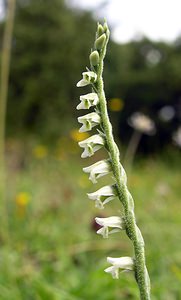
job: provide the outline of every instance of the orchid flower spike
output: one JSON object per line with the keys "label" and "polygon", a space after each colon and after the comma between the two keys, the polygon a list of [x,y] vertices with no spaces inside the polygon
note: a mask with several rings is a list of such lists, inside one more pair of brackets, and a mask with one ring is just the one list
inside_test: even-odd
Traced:
{"label": "orchid flower spike", "polygon": [[98,134],[97,134],[90,137],[85,140],[78,143],[80,147],[84,148],[84,150],[81,156],[83,158],[89,157],[91,156],[102,147],[105,143],[104,138]]}
{"label": "orchid flower spike", "polygon": [[114,279],[118,279],[119,277],[119,269],[122,269],[122,271],[130,271],[134,270],[134,262],[132,258],[130,257],[121,257],[117,258],[107,257],[107,262],[111,264],[112,264],[112,266],[105,269],[104,271],[107,273],[111,273],[111,274]]}
{"label": "orchid flower spike", "polygon": [[81,128],[80,127],[79,132],[83,132],[90,131],[91,129],[99,124],[101,120],[100,115],[99,115],[95,112],[91,112],[93,113],[90,113],[80,117],[78,117],[78,122],[83,124]]}
{"label": "orchid flower spike", "polygon": [[95,201],[95,207],[99,208],[100,209],[104,209],[104,205],[115,198],[117,196],[115,186],[104,186],[95,192],[87,194],[89,199]]}
{"label": "orchid flower spike", "polygon": [[76,108],[78,109],[76,110],[84,109],[88,109],[93,106],[95,106],[99,103],[99,99],[97,94],[95,93],[91,93],[84,95],[80,96],[80,101],[81,101]]}
{"label": "orchid flower spike", "polygon": [[[98,225],[103,226],[97,232],[97,234],[99,234],[103,236],[103,238],[108,238],[108,235],[114,233],[115,233],[121,230],[125,229],[125,223],[123,218],[116,216],[110,216],[112,217],[102,218],[96,217],[95,220]],[[109,231],[109,227],[113,228],[115,228]]]}
{"label": "orchid flower spike", "polygon": [[[134,211],[134,202],[127,186],[127,175],[120,161],[120,157],[119,150],[114,140],[112,132],[112,126],[109,119],[105,94],[104,89],[103,75],[104,59],[109,38],[109,29],[106,22],[102,25],[98,23],[94,45],[89,57],[90,63],[90,69],[82,73],[82,79],[77,83],[77,87],[83,87],[90,84],[92,89],[90,93],[80,96],[80,102],[77,106],[77,109],[88,109],[92,107],[94,111],[78,118],[78,122],[82,124],[79,131],[84,132],[89,131],[97,125],[97,133],[79,143],[79,147],[83,148],[82,158],[90,157],[103,146],[107,152],[108,158],[101,160],[87,167],[83,168],[83,171],[88,174],[92,183],[97,183],[97,179],[111,173],[115,184],[105,186],[92,193],[87,194],[89,198],[94,201],[96,207],[103,209],[105,204],[117,197],[122,204],[123,212],[124,217],[114,216],[104,218],[98,217],[95,218],[96,223],[100,226],[97,233],[106,238],[111,234],[120,230],[124,230],[132,242],[134,251],[134,259],[130,257],[122,257],[116,258],[108,257],[107,261],[112,265],[104,270],[108,273],[111,273],[113,278],[118,278],[120,269],[123,271],[133,270],[140,290],[140,299],[145,300],[150,300],[150,290],[149,277],[146,266],[144,247],[144,241],[141,232],[136,223],[136,219]],[[155,134],[155,126],[152,120],[139,113],[135,113],[129,120],[129,124],[141,133]]]}
{"label": "orchid flower spike", "polygon": [[91,84],[95,83],[97,79],[97,74],[92,71],[87,71],[89,72],[84,72],[82,73],[83,77],[83,79],[82,79],[77,83],[77,87],[81,87]]}
{"label": "orchid flower spike", "polygon": [[89,179],[93,182],[91,183],[97,183],[97,179],[105,175],[106,175],[112,171],[111,165],[109,160],[102,160],[100,161],[99,161],[90,166],[83,168],[83,171],[86,173],[90,173]]}

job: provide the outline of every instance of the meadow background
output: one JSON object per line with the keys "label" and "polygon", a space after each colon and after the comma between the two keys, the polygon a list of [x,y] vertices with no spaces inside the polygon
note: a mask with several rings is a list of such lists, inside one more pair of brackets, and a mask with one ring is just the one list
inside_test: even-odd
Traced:
{"label": "meadow background", "polygon": [[[17,0],[13,32],[6,121],[5,156],[6,182],[5,195],[1,194],[0,263],[0,300],[91,300],[95,298],[100,300],[139,299],[138,290],[132,273],[122,273],[118,282],[102,271],[107,267],[106,256],[132,256],[132,245],[123,233],[112,236],[106,241],[96,234],[97,227],[93,219],[97,216],[108,216],[121,210],[120,203],[115,201],[107,205],[104,211],[98,211],[85,194],[96,189],[109,179],[105,178],[100,180],[97,186],[93,186],[81,169],[104,156],[101,151],[94,157],[86,160],[80,159],[81,151],[76,143],[88,137],[78,132],[77,116],[81,114],[75,110],[80,94],[90,92],[85,88],[80,91],[75,86],[86,66],[89,66],[88,58],[94,39],[97,21],[90,12],[70,6],[70,2],[59,0]],[[181,160],[180,155],[181,139],[179,134],[181,110],[181,36],[172,43],[154,42],[145,37],[125,44],[117,44],[111,39],[105,63],[105,86],[109,112],[116,140],[120,148],[121,158],[126,169],[129,173],[128,186],[135,200],[135,207],[138,225],[142,230],[146,245],[146,256],[152,284],[152,299],[169,300],[181,300],[181,256],[180,247],[181,241],[180,228],[181,224],[180,177]],[[134,130],[129,124],[128,120],[133,113],[139,111],[152,118],[157,131],[152,137],[143,133],[131,168],[125,161],[125,153]],[[4,13],[0,23],[0,62],[2,67],[3,36],[6,23],[7,1],[3,1]]]}

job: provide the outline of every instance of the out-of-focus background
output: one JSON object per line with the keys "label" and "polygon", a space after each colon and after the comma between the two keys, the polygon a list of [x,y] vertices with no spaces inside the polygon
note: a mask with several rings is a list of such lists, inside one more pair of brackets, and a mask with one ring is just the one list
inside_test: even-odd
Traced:
{"label": "out-of-focus background", "polygon": [[[175,300],[181,299],[181,254],[180,249],[181,237],[180,233],[181,219],[180,183],[181,111],[181,27],[180,16],[181,2],[176,0],[138,1],[48,0],[17,0],[14,19],[7,103],[5,148],[6,160],[6,187],[1,195],[0,300],[91,300],[96,298],[100,300],[139,299],[138,290],[132,273],[121,273],[120,280],[116,281],[103,271],[107,267],[106,256],[132,256],[132,246],[124,233],[114,235],[106,241],[96,234],[95,216],[117,215],[122,208],[117,200],[107,205],[103,211],[98,211],[87,197],[86,193],[95,190],[109,182],[108,178],[102,178],[97,186],[93,186],[86,175],[82,171],[82,167],[90,165],[105,155],[101,151],[92,158],[80,159],[81,151],[76,143],[88,137],[91,133],[79,133],[77,119],[83,112],[77,112],[75,108],[79,102],[79,95],[90,92],[88,87],[81,90],[76,88],[77,81],[81,79],[81,74],[89,64],[88,58],[94,41],[97,21],[103,21],[105,16],[112,32],[105,61],[104,79],[109,111],[115,137],[120,149],[121,159],[128,173],[128,186],[135,200],[137,222],[143,233],[146,245],[146,256],[152,284],[152,299]],[[7,22],[8,1],[0,0],[0,61],[2,69],[3,39]]]}

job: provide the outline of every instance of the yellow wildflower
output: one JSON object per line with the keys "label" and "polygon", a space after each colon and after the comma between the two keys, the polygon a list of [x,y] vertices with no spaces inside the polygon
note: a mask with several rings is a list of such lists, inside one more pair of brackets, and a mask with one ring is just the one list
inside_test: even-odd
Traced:
{"label": "yellow wildflower", "polygon": [[18,206],[23,207],[27,206],[28,202],[29,204],[30,199],[30,195],[28,193],[24,192],[19,192],[21,193],[18,193],[15,200],[17,205]]}
{"label": "yellow wildflower", "polygon": [[116,112],[121,111],[124,105],[124,103],[122,99],[118,98],[113,98],[109,100],[108,103],[109,110],[112,111]]}
{"label": "yellow wildflower", "polygon": [[81,140],[87,139],[90,135],[86,132],[79,132],[79,131],[78,129],[74,129],[70,131],[70,136],[73,141],[78,142],[83,141]]}
{"label": "yellow wildflower", "polygon": [[43,145],[38,145],[34,148],[33,152],[34,156],[39,159],[45,158],[47,156],[48,152],[47,148]]}
{"label": "yellow wildflower", "polygon": [[172,274],[173,272],[175,276],[180,282],[181,280],[181,268],[175,264],[173,264],[172,266],[171,264],[171,268]]}

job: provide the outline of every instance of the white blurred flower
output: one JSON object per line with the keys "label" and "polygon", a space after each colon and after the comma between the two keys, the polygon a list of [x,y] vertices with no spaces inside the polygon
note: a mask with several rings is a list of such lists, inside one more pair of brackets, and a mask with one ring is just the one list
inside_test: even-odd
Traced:
{"label": "white blurred flower", "polygon": [[119,269],[122,269],[124,271],[132,271],[134,268],[134,262],[132,258],[130,257],[121,257],[117,258],[107,257],[107,262],[111,264],[112,264],[112,266],[105,269],[104,271],[107,273],[111,273],[111,274],[114,279],[118,279],[119,277]]}
{"label": "white blurred flower", "polygon": [[83,72],[82,75],[83,75],[83,79],[82,79],[77,83],[77,87],[82,87],[88,85],[92,83],[95,83],[97,79],[97,74],[92,71],[87,71],[89,72]]}
{"label": "white blurred flower", "polygon": [[[125,223],[123,219],[123,218],[116,216],[110,216],[112,217],[102,218],[96,217],[95,220],[98,225],[103,226],[97,232],[97,234],[101,234],[103,237],[104,238],[108,238],[108,235],[119,231],[125,228]],[[110,227],[115,229],[110,230],[109,231],[109,227]]]}
{"label": "white blurred flower", "polygon": [[98,95],[95,93],[91,93],[84,95],[80,96],[80,101],[81,101],[79,105],[75,108],[77,108],[77,110],[84,109],[88,109],[92,106],[94,106],[98,104],[99,100]]}
{"label": "white blurred flower", "polygon": [[172,138],[175,144],[180,148],[181,148],[181,126],[179,127],[178,128],[173,134]]}
{"label": "white blurred flower", "polygon": [[172,120],[175,115],[175,111],[173,107],[168,105],[163,107],[159,110],[159,112],[158,113],[161,120],[165,122],[168,122]]}
{"label": "white blurred flower", "polygon": [[156,65],[161,61],[162,57],[162,56],[159,50],[155,49],[150,49],[146,54],[146,61],[147,61],[149,65]]}
{"label": "white blurred flower", "polygon": [[101,120],[100,115],[99,115],[95,112],[91,112],[93,113],[90,113],[80,117],[78,117],[78,122],[83,124],[81,128],[80,127],[79,132],[83,132],[90,131],[91,129],[99,124]]}
{"label": "white blurred flower", "polygon": [[147,116],[139,112],[135,112],[128,120],[128,124],[136,130],[143,133],[150,135],[151,135],[155,134],[156,130],[154,122]]}
{"label": "white blurred flower", "polygon": [[78,143],[80,147],[84,148],[84,150],[81,156],[83,158],[89,157],[91,156],[97,151],[105,144],[105,139],[104,141],[103,137],[98,134],[97,134],[90,137],[85,140]]}
{"label": "white blurred flower", "polygon": [[89,178],[92,182],[93,183],[97,183],[97,179],[111,172],[111,165],[109,161],[110,160],[101,160],[88,167],[83,168],[83,171],[86,173],[90,173]]}
{"label": "white blurred flower", "polygon": [[103,209],[105,204],[112,200],[117,196],[116,193],[114,186],[104,186],[95,192],[87,194],[90,200],[96,201],[95,202],[95,207],[100,208],[98,209]]}

